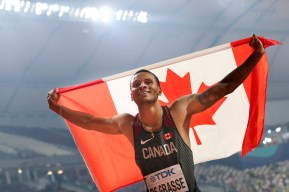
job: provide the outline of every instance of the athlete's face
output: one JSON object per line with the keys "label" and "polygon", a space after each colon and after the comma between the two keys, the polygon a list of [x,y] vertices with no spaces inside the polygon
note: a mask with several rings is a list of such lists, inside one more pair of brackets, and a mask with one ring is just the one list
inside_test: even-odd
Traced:
{"label": "athlete's face", "polygon": [[162,92],[155,78],[152,74],[145,72],[141,72],[133,76],[133,77],[131,81],[131,96],[132,100],[134,100],[136,104],[149,103],[153,103],[157,101],[158,99],[158,97],[161,93]]}

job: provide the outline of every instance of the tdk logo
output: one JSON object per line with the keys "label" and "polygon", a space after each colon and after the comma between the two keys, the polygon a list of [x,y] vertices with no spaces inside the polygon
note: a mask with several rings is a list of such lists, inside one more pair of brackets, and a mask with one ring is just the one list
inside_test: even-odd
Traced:
{"label": "tdk logo", "polygon": [[152,175],[150,179],[152,183],[153,182],[156,182],[158,180],[165,179],[163,178],[170,177],[172,175],[177,174],[174,172],[174,168],[169,169],[171,170],[167,170],[157,173],[153,176]]}

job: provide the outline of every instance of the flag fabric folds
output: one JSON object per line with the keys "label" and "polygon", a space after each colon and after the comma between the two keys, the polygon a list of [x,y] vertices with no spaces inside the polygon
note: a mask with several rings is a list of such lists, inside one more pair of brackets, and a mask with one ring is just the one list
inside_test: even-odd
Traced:
{"label": "flag fabric folds", "polygon": [[[195,163],[227,157],[241,150],[243,156],[259,145],[263,130],[264,123],[266,92],[268,68],[266,55],[264,55],[251,74],[235,91],[221,100],[209,109],[193,117],[191,121],[190,139]],[[159,99],[162,105],[168,105],[175,99],[183,94],[199,93],[220,80],[227,74],[242,63],[253,51],[249,44],[251,38],[247,38],[190,54],[144,67],[150,70],[160,78],[163,94]],[[143,178],[134,160],[134,148],[123,135],[111,135],[85,130],[67,121],[67,125],[96,185],[100,191],[112,191],[142,180]],[[63,105],[72,109],[89,113],[96,116],[107,117],[122,113],[129,113],[135,115],[137,111],[137,107],[131,99],[129,85],[132,74],[139,69],[135,69],[120,74],[74,86],[59,88],[60,97],[59,102]],[[259,37],[268,46],[280,43],[275,41]]]}

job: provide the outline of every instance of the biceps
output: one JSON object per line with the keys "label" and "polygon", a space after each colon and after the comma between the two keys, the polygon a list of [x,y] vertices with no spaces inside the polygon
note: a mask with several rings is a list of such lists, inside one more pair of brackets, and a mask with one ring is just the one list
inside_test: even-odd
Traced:
{"label": "biceps", "polygon": [[121,132],[118,123],[112,118],[105,118],[95,117],[89,122],[87,123],[90,125],[88,125],[91,130],[93,130],[104,133],[109,134],[121,134]]}

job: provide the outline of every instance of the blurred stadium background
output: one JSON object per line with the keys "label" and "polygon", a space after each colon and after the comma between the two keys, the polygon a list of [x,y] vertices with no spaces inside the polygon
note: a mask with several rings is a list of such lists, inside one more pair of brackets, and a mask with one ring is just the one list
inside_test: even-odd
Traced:
{"label": "blurred stadium background", "polygon": [[[207,1],[185,0],[158,1],[142,0],[107,1],[87,0],[45,0],[41,1],[7,0],[0,0],[0,192],[66,192],[70,191],[93,192],[97,190],[64,122],[47,108],[46,97],[48,91],[53,88],[77,84],[107,76],[225,43],[250,36],[254,33],[270,38],[282,41],[284,45],[267,49],[269,63],[269,77],[267,93],[265,128],[260,146],[244,158],[238,153],[228,158],[204,163],[196,165],[196,176],[202,190],[206,192],[255,192],[264,191],[289,192],[289,84],[288,46],[289,38],[289,1],[285,0],[250,1],[238,0],[211,0]],[[119,190],[123,192],[145,191],[144,184],[141,182]]]}

